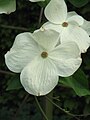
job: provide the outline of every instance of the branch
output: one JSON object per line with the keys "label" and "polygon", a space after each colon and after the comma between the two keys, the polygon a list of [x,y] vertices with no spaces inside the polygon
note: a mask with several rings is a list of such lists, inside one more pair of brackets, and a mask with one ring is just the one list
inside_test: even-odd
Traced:
{"label": "branch", "polygon": [[15,75],[16,74],[8,71],[0,70],[0,73],[3,74],[11,75]]}
{"label": "branch", "polygon": [[70,116],[75,118],[77,120],[81,120],[75,116],[77,115],[75,115],[71,113],[68,112],[70,111],[67,111],[62,108],[55,103],[51,100],[49,100],[51,99],[46,96],[47,99],[54,105],[62,111]]}
{"label": "branch", "polygon": [[44,11],[43,7],[42,7],[40,12],[38,24],[38,26],[39,28],[42,20],[43,12],[43,9]]}
{"label": "branch", "polygon": [[0,27],[10,29],[18,30],[27,31],[31,31],[29,29],[22,27],[12,26],[8,25],[4,25],[0,24]]}

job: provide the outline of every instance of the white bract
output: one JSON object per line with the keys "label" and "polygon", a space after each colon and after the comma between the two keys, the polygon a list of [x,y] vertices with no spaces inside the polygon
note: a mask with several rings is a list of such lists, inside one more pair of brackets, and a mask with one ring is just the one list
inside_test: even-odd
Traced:
{"label": "white bract", "polygon": [[85,20],[80,16],[79,15],[74,13],[75,12],[69,13],[67,13],[67,7],[64,1],[65,0],[51,0],[47,6],[46,6],[45,10],[45,14],[46,18],[50,21],[48,22],[46,22],[43,26],[44,29],[51,29],[55,30],[60,33],[60,36],[61,42],[74,41],[77,43],[82,53],[86,51],[90,45],[90,39],[88,34],[90,34],[90,22],[89,22]]}
{"label": "white bract", "polygon": [[4,13],[9,14],[12,12],[14,12],[16,9],[16,0],[0,0],[0,14]]}
{"label": "white bract", "polygon": [[82,61],[80,57],[80,51],[76,43],[74,42],[68,42],[57,45],[59,39],[58,34],[57,32],[50,30],[46,30],[44,31],[39,31],[35,33],[32,34],[28,32],[19,34],[16,38],[14,43],[11,49],[6,53],[5,58],[5,62],[7,66],[10,70],[14,72],[19,73],[21,72],[20,79],[23,86],[28,93],[38,96],[40,95],[44,95],[50,92],[58,83],[58,76],[66,77],[71,75],[78,69],[81,64]]}
{"label": "white bract", "polygon": [[35,2],[44,1],[46,0],[30,0],[28,1]]}
{"label": "white bract", "polygon": [[[79,25],[79,27],[83,28],[88,34],[89,36],[90,34],[90,21],[85,20],[82,16],[82,19],[84,19],[84,20],[83,24]],[[71,11],[73,12],[68,12],[68,18],[77,16],[78,15],[79,16],[75,11]],[[80,16],[80,17],[81,17],[81,16]]]}

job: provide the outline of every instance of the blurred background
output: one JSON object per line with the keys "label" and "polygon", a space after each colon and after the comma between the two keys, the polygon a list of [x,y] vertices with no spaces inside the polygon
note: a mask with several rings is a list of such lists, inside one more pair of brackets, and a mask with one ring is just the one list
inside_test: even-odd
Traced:
{"label": "blurred background", "polygon": [[[32,32],[40,27],[43,23],[47,21],[44,16],[43,14],[41,24],[39,24],[40,19],[39,18],[41,10],[41,8],[45,6],[47,4],[43,2],[37,3],[32,3],[27,0],[17,0],[17,10],[9,15],[3,14],[0,15],[0,120],[44,120],[43,116],[35,99],[34,96],[28,94],[23,88],[20,82],[19,78],[19,74],[16,74],[9,71],[5,64],[4,56],[6,52],[10,49],[14,41],[16,35],[20,33],[28,31]],[[73,114],[76,115],[84,114],[80,116],[78,116],[79,120],[90,120],[90,95],[89,91],[90,85],[90,49],[88,49],[87,53],[82,55],[83,61],[83,63],[81,67],[75,74],[75,80],[79,81],[81,83],[75,83],[75,85],[81,87],[82,92],[83,92],[81,96],[81,91],[74,89],[75,86],[71,88],[70,86],[66,85],[62,85],[64,78],[61,78],[61,80],[57,86],[54,90],[54,95],[53,99],[54,103],[58,103],[56,104],[65,110],[64,111],[59,109],[54,104],[53,107],[53,120],[77,120],[72,115],[68,114],[67,110],[68,111]],[[67,5],[68,7],[68,11],[76,11],[79,15],[83,16],[86,20],[90,21],[90,1],[88,0],[84,0],[88,2],[83,2],[83,0],[79,0],[77,1],[81,1],[77,3],[73,2],[76,0],[66,0]],[[43,109],[44,110],[43,104],[44,102],[44,97],[37,97],[37,98]],[[88,84],[88,92],[84,91],[86,90],[86,84]],[[83,87],[80,86],[83,85]]]}

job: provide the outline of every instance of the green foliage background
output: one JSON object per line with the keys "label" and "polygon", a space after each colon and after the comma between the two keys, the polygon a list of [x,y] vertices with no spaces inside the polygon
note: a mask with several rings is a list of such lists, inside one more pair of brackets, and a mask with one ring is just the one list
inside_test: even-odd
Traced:
{"label": "green foliage background", "polygon": [[[45,3],[32,3],[27,0],[17,0],[17,10],[9,15],[3,14],[0,15],[0,120],[42,120],[42,115],[35,101],[34,96],[28,94],[23,88],[20,83],[19,77],[19,73],[18,75],[10,72],[7,68],[5,64],[4,55],[10,48],[12,45],[16,35],[22,32],[28,31],[32,32],[36,29],[38,28],[39,14],[40,14],[41,6],[45,6],[47,4]],[[82,55],[83,61],[83,63],[81,67],[73,76],[66,78],[60,78],[59,83],[57,86],[54,90],[54,102],[58,104],[57,105],[74,114],[85,114],[83,117],[78,117],[82,120],[90,120],[90,116],[88,115],[87,114],[90,113],[90,49],[88,49],[87,53]],[[90,20],[90,4],[89,0],[66,0],[66,2],[68,6],[69,11],[76,11],[78,14],[82,15],[85,19]],[[54,113],[53,111],[54,120],[73,120],[76,119],[67,114],[62,111],[61,110],[54,106]],[[44,109],[43,102],[44,97],[38,97],[39,101]],[[43,16],[41,24],[43,24],[46,20],[44,16]]]}

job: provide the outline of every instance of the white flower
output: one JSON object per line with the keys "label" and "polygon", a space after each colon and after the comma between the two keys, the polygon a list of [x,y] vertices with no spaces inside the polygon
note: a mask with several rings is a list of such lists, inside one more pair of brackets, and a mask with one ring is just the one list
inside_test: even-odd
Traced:
{"label": "white flower", "polygon": [[8,14],[15,11],[16,9],[16,0],[0,0],[0,14],[4,13]]}
{"label": "white flower", "polygon": [[28,32],[17,35],[17,36],[13,45],[11,49],[6,53],[5,58],[5,62],[7,66],[10,70],[14,72],[19,73],[21,72],[20,79],[22,84],[27,92],[34,95],[38,96],[40,95],[44,95],[50,92],[58,83],[58,76],[66,77],[71,75],[78,69],[81,64],[82,61],[80,57],[80,51],[76,43],[74,42],[69,42],[63,43],[57,46],[58,40],[59,39],[58,34],[57,32],[49,30],[45,30],[47,31],[39,31],[35,33],[32,34]]}
{"label": "white flower", "polygon": [[81,51],[82,52],[86,52],[86,51],[90,45],[90,39],[88,33],[90,34],[90,22],[85,21],[82,17],[76,14],[71,13],[67,13],[67,7],[64,1],[65,0],[51,0],[47,6],[46,6],[45,10],[45,14],[46,18],[50,21],[48,22],[46,22],[43,26],[44,29],[51,29],[55,30],[60,33],[61,42],[74,41],[77,43]]}
{"label": "white flower", "polygon": [[30,0],[28,1],[35,2],[44,1],[46,0]]}
{"label": "white flower", "polygon": [[[89,36],[90,34],[90,21],[88,21],[83,18],[81,19],[84,19],[83,24],[79,25],[79,26],[85,30],[88,34]],[[79,18],[79,15],[74,11],[70,12],[68,12],[67,16],[69,17],[67,18],[78,16]],[[80,17],[81,17],[81,16],[80,15]]]}

